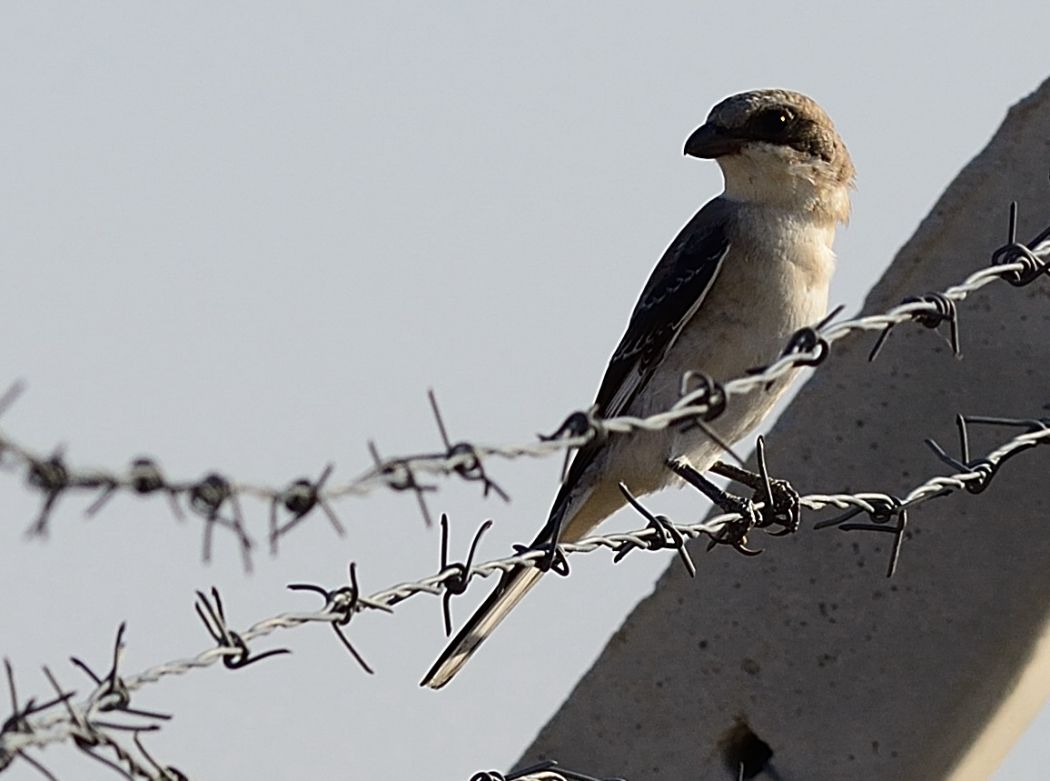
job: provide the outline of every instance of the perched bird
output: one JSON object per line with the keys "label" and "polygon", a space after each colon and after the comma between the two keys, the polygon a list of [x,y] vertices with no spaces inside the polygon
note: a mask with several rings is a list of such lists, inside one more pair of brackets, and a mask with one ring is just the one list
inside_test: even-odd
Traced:
{"label": "perched bird", "polygon": [[[705,205],[684,227],[653,270],[610,361],[596,398],[597,415],[602,418],[624,415],[646,416],[668,409],[679,399],[683,374],[695,369],[722,383],[775,360],[795,330],[817,323],[826,313],[829,285],[835,263],[832,246],[837,224],[848,220],[854,168],[845,146],[824,110],[809,97],[785,89],[749,91],[726,98],[711,110],[706,121],[685,141],[685,155],[717,160],[725,180],[724,192]],[[618,485],[621,480],[638,496],[681,481],[670,466],[685,463],[701,472],[713,466],[723,448],[701,429],[672,426],[658,432],[638,431],[587,444],[577,452],[556,496],[548,521],[533,545],[577,541],[626,503]],[[542,569],[526,565],[510,571],[443,652],[421,683],[434,689],[444,686],[544,573]],[[772,384],[731,398],[725,412],[709,425],[719,439],[731,443],[741,439],[763,419],[792,380],[786,376]]]}

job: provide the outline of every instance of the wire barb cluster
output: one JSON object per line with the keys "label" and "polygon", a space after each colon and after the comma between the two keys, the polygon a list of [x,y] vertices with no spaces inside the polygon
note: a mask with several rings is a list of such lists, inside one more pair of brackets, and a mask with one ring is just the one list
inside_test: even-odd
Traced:
{"label": "wire barb cluster", "polygon": [[[38,727],[28,719],[31,715],[62,706],[65,712],[65,726],[68,739],[84,754],[128,779],[144,778],[153,781],[189,781],[176,767],[159,764],[145,748],[140,737],[141,733],[159,730],[161,722],[171,719],[170,715],[134,708],[130,704],[130,690],[117,670],[124,647],[123,639],[126,626],[122,623],[118,628],[109,671],[103,676],[97,675],[88,664],[73,656],[70,662],[92,679],[94,687],[86,702],[76,706],[70,703],[76,692],[64,691],[49,668],[44,665],[43,672],[56,696],[38,705],[34,698],[19,707],[13,669],[9,660],[4,660],[12,713],[0,728],[0,740],[7,734],[33,737]],[[9,747],[0,745],[0,773],[17,758],[21,759],[52,781],[58,780],[40,761],[26,753],[24,747]],[[132,724],[111,721],[98,715],[116,713],[148,720],[146,723]],[[129,731],[136,750],[132,751],[113,734]]]}

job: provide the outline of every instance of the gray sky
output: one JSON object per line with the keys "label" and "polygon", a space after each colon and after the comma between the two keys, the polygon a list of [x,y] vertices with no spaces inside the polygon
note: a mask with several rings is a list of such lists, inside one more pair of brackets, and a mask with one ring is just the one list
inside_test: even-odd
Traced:
{"label": "gray sky", "polygon": [[[743,89],[780,85],[813,94],[835,119],[860,171],[852,224],[839,239],[840,270],[831,296],[851,311],[956,172],[988,141],[1008,107],[1050,74],[1046,51],[1023,35],[1050,26],[1046,3],[839,5],[463,3],[455,13],[436,3],[5,3],[0,6],[0,156],[2,383],[24,377],[30,389],[4,419],[5,431],[42,450],[65,442],[71,464],[120,468],[143,451],[155,455],[172,476],[190,479],[216,468],[248,482],[279,485],[333,461],[344,479],[367,468],[366,440],[375,437],[384,453],[417,452],[439,445],[424,393],[434,386],[454,437],[496,442],[524,440],[587,405],[646,275],[676,231],[721,185],[716,165],[681,157],[682,143],[718,99]],[[351,637],[378,674],[361,674],[325,627],[307,627],[274,639],[295,652],[238,673],[209,669],[144,690],[135,704],[176,715],[147,745],[194,778],[467,778],[475,770],[508,766],[548,718],[669,559],[635,555],[614,569],[602,555],[575,563],[572,579],[542,584],[448,690],[435,695],[415,685],[443,644],[438,600],[415,599],[392,616],[369,614],[353,621]],[[209,643],[192,610],[193,589],[219,585],[235,627],[316,602],[283,590],[288,581],[339,584],[353,558],[366,592],[431,573],[437,565],[438,533],[424,528],[411,496],[378,495],[337,505],[349,535],[338,540],[319,516],[288,538],[277,560],[258,554],[255,575],[244,577],[233,541],[220,533],[212,566],[201,564],[199,522],[175,523],[164,501],[117,497],[92,521],[81,516],[88,499],[62,499],[47,543],[22,539],[38,503],[15,473],[0,480],[7,529],[0,537],[0,586],[6,594],[1,652],[15,663],[22,693],[44,695],[43,662],[83,689],[66,659],[72,653],[103,667],[118,622],[128,619],[126,671],[197,653]],[[485,517],[497,521],[480,554],[489,559],[530,538],[545,516],[561,463],[551,459],[490,466],[514,503],[482,502],[475,486],[445,485],[430,506],[451,513],[456,557]],[[1041,780],[1050,759],[1050,716],[1045,713],[996,778]],[[113,778],[68,748],[55,748],[43,760],[60,778]],[[671,516],[695,516],[695,499],[673,491],[653,503]],[[461,621],[485,586],[452,606]],[[262,530],[267,509],[248,503],[253,530]],[[40,777],[24,764],[8,773],[14,779]]]}

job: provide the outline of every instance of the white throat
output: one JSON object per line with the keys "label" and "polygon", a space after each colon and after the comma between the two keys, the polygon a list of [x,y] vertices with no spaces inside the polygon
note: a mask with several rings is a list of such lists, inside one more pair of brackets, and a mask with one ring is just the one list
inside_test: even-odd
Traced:
{"label": "white throat", "polygon": [[826,162],[813,159],[787,147],[765,143],[753,143],[746,145],[739,153],[717,158],[725,179],[725,196],[733,200],[758,206],[767,206],[801,214],[809,213],[819,222],[844,223],[848,221],[850,206],[848,185],[836,180],[834,173]]}

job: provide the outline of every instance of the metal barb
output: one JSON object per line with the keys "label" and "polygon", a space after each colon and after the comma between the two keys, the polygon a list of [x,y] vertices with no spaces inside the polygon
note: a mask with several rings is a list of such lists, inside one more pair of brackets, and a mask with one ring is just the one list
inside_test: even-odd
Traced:
{"label": "metal barb", "polygon": [[[43,670],[48,680],[64,704],[71,722],[76,725],[76,729],[72,734],[72,739],[75,745],[85,754],[127,777],[131,777],[121,766],[106,758],[95,753],[94,749],[98,747],[106,747],[113,745],[113,741],[105,737],[100,729],[136,729],[121,725],[111,724],[103,721],[95,720],[89,723],[84,714],[70,704],[69,699],[73,696],[72,692],[66,693],[62,691],[56,679],[46,665]],[[157,728],[154,724],[140,729],[152,730]]]}
{"label": "metal barb", "polygon": [[587,412],[577,411],[570,413],[554,432],[548,435],[537,434],[538,439],[542,442],[556,442],[563,439],[573,439],[588,438],[602,435],[605,431],[600,427],[600,423],[594,416],[594,407]]}
{"label": "metal barb", "polygon": [[[360,604],[361,595],[356,572],[356,562],[350,562],[349,567],[349,585],[331,590],[327,590],[315,584],[302,583],[290,584],[286,587],[293,591],[309,591],[320,595],[327,601],[322,612],[334,617],[331,623],[333,630],[343,645],[367,674],[374,674],[373,670],[350,642],[341,628],[349,623],[355,613],[361,609]],[[389,607],[382,606],[387,612],[391,612]]]}
{"label": "metal barb", "polygon": [[891,553],[886,574],[886,578],[892,578],[896,571],[902,544],[906,532],[908,519],[908,513],[907,508],[902,506],[897,515],[897,521]]}
{"label": "metal barb", "polygon": [[466,481],[480,481],[483,485],[483,498],[487,498],[491,490],[495,493],[505,502],[511,501],[509,495],[494,481],[487,475],[477,450],[473,445],[467,442],[452,444],[442,417],[433,389],[428,389],[428,397],[446,452],[446,456],[450,461],[457,462],[452,471]]}
{"label": "metal barb", "polygon": [[[816,367],[822,364],[830,354],[831,349],[830,342],[820,334],[828,324],[844,310],[845,306],[840,304],[825,316],[817,325],[804,327],[794,333],[780,354],[781,358],[797,356],[795,365],[799,366]],[[767,383],[767,391],[773,383]]]}
{"label": "metal barb", "polygon": [[154,758],[145,748],[141,742],[137,733],[132,737],[136,747],[142,755],[160,775],[163,781],[189,781],[189,778],[175,767],[169,765],[165,766],[160,765]]}
{"label": "metal barb", "polygon": [[1034,250],[1041,245],[1050,233],[1050,228],[1042,232],[1027,245],[1017,242],[1016,237],[1018,214],[1017,202],[1013,201],[1010,206],[1007,244],[992,252],[992,266],[1004,266],[1000,276],[1013,287],[1022,287],[1028,285],[1044,274],[1050,274],[1050,264],[1038,256]]}
{"label": "metal barb", "polygon": [[[866,497],[866,507],[855,507],[839,516],[821,521],[814,525],[814,530],[835,527],[844,532],[863,531],[892,534],[894,538],[886,575],[888,579],[895,574],[904,537],[907,531],[908,516],[907,512],[910,505],[918,504],[917,500],[907,502],[895,496],[888,495]],[[862,513],[869,515],[870,523],[848,522],[852,518]],[[891,521],[895,521],[893,526],[888,525]]]}
{"label": "metal barb", "polygon": [[59,779],[37,760],[28,755],[23,751],[20,750],[15,752],[18,757],[22,759],[43,775],[49,781],[59,781]]}
{"label": "metal barb", "polygon": [[[997,473],[1001,462],[994,462],[986,458],[962,462],[951,456],[932,439],[928,438],[924,441],[940,460],[954,469],[975,475],[973,479],[966,481],[965,489],[972,494],[982,493],[988,486]],[[965,441],[965,423],[960,419],[962,437]],[[962,445],[965,457],[969,442],[964,441]]]}
{"label": "metal barb", "polygon": [[47,537],[49,516],[56,502],[62,492],[69,488],[71,483],[69,471],[65,465],[63,455],[63,449],[59,446],[47,460],[29,460],[26,483],[44,493],[44,499],[39,513],[36,519],[26,532],[27,536]]}
{"label": "metal barb", "polygon": [[[681,427],[682,433],[697,427],[724,452],[728,454],[741,465],[745,462],[728,442],[718,435],[708,423],[724,413],[728,400],[724,387],[715,381],[707,374],[693,370],[687,370],[680,379],[679,395],[681,400],[688,397],[690,406],[701,405],[705,407],[704,411],[690,417]],[[696,387],[690,388],[695,381]]]}
{"label": "metal barb", "polygon": [[0,396],[0,416],[3,416],[25,391],[26,383],[22,380],[15,380]]}
{"label": "metal barb", "polygon": [[446,513],[442,513],[440,522],[442,530],[440,564],[439,572],[445,575],[443,581],[444,593],[442,597],[442,603],[444,626],[446,637],[451,635],[452,627],[450,603],[453,596],[461,595],[465,592],[469,584],[472,574],[471,570],[476,550],[482,536],[494,524],[491,519],[485,521],[476,532],[470,547],[466,561],[462,563],[448,561],[448,540],[449,536],[448,517]]}
{"label": "metal barb", "polygon": [[[248,573],[252,571],[251,551],[253,543],[244,528],[243,519],[236,492],[231,481],[216,472],[208,474],[198,482],[188,487],[189,501],[190,507],[205,519],[203,539],[202,561],[210,562],[211,558],[214,527],[220,525],[233,531],[240,541],[244,571]],[[232,519],[225,518],[219,513],[224,504],[229,504],[232,511]]]}
{"label": "metal barb", "polygon": [[513,544],[512,548],[516,556],[521,556],[538,551],[543,555],[533,560],[533,565],[538,569],[544,572],[553,572],[560,577],[569,577],[571,570],[565,550],[560,543],[554,541],[533,545]]}
{"label": "metal barb", "polygon": [[[126,623],[122,622],[118,628],[109,671],[103,676],[97,675],[87,663],[76,657],[70,657],[70,662],[88,676],[96,686],[88,698],[91,705],[100,712],[109,712],[114,711],[133,716],[164,721],[173,718],[167,714],[130,707],[130,691],[125,681],[117,672],[124,648],[123,636],[126,629]],[[110,728],[119,729],[145,729],[145,727],[132,727],[109,724]]]}
{"label": "metal barb", "polygon": [[687,430],[694,421],[710,422],[723,414],[728,402],[728,396],[725,386],[715,380],[705,373],[694,370],[685,371],[680,379],[679,404],[687,403],[690,407],[703,406],[703,411],[690,416],[682,430]]}
{"label": "metal barb", "polygon": [[[948,342],[956,358],[961,358],[958,312],[956,302],[941,293],[934,292],[921,296],[904,297],[900,306],[923,305],[925,309],[911,311],[911,320],[929,329],[936,330],[941,323],[948,322],[950,331]],[[893,329],[898,323],[891,323],[886,325],[874,345],[868,357],[869,362],[873,362],[877,357]]]}
{"label": "metal barb", "polygon": [[241,635],[228,627],[221,598],[217,588],[213,586],[211,592],[214,606],[203,592],[196,590],[197,600],[194,606],[198,616],[220,651],[228,652],[222,654],[222,663],[227,669],[234,670],[243,668],[272,656],[292,653],[289,649],[274,649],[252,656],[247,643]]}
{"label": "metal barb", "polygon": [[697,570],[691,557],[685,546],[686,538],[665,515],[653,515],[634,495],[622,480],[617,484],[622,494],[635,510],[645,518],[655,533],[646,538],[644,544],[631,540],[625,540],[615,552],[612,563],[618,563],[632,550],[639,548],[650,550],[657,550],[671,548],[676,550],[690,577],[695,578]]}
{"label": "metal barb", "polygon": [[[570,413],[555,431],[548,435],[540,433],[537,437],[541,443],[557,443],[563,440],[576,440],[588,443],[604,441],[607,437],[607,433],[600,420],[596,418],[596,407],[592,406],[587,412],[577,411]],[[564,481],[567,476],[572,453],[578,445],[565,445],[565,452],[559,480]]]}
{"label": "metal barb", "polygon": [[[45,666],[43,670],[48,680],[65,705],[70,721],[76,726],[70,736],[77,748],[87,755],[128,778],[133,778],[137,765],[129,753],[120,747],[113,738],[106,735],[102,730],[132,731],[137,744],[137,733],[145,731],[157,731],[159,725],[151,725],[135,727],[95,719],[89,722],[84,713],[70,704],[69,699],[73,696],[72,692],[64,693],[51,671]],[[115,754],[118,761],[122,761],[129,767],[126,769],[116,762],[96,753],[97,748],[111,749]],[[148,778],[155,777],[149,774]]]}
{"label": "metal barb", "polygon": [[966,418],[962,414],[957,414],[956,418],[956,422],[959,434],[961,455],[964,463],[970,462],[970,452]]}
{"label": "metal barb", "polygon": [[66,703],[72,694],[61,693],[53,699],[37,704],[35,698],[27,700],[25,706],[19,707],[12,666],[9,659],[5,657],[4,664],[7,680],[12,713],[0,726],[0,773],[10,764],[14,758],[21,758],[48,778],[54,779],[53,775],[41,764],[20,748],[9,751],[3,748],[3,736],[16,733],[32,735],[35,731],[34,726],[30,721],[30,717],[49,709],[61,703]]}
{"label": "metal barb", "polygon": [[[316,481],[312,482],[305,478],[295,480],[281,492],[273,495],[270,504],[270,523],[269,540],[272,555],[277,555],[278,540],[298,525],[311,511],[320,506],[338,536],[345,537],[345,529],[331,506],[322,493],[325,484],[334,470],[334,464],[328,463]],[[277,517],[278,505],[292,515],[284,524],[279,524]]]}
{"label": "metal barb", "polygon": [[414,473],[409,464],[407,459],[397,459],[385,462],[380,456],[375,441],[368,441],[368,448],[373,459],[377,473],[386,477],[388,486],[393,490],[397,491],[412,490],[416,495],[418,504],[424,519],[426,527],[430,528],[433,524],[429,510],[425,500],[424,493],[430,491],[435,491],[437,487],[419,484]]}

